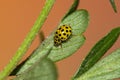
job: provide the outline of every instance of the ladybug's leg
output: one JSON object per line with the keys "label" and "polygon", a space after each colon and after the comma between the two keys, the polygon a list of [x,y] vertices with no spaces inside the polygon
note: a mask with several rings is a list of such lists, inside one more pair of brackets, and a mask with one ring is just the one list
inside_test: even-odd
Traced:
{"label": "ladybug's leg", "polygon": [[58,48],[62,48],[62,43],[58,45]]}
{"label": "ladybug's leg", "polygon": [[62,44],[60,44],[60,48],[62,48]]}

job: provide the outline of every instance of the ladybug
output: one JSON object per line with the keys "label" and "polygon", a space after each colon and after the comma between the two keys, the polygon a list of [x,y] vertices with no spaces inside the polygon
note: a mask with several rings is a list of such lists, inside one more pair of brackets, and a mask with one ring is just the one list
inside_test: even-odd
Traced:
{"label": "ladybug", "polygon": [[61,25],[63,26],[59,26],[61,27],[57,29],[54,36],[54,45],[57,46],[61,45],[61,44],[69,39],[72,34],[72,30],[71,26],[67,25]]}

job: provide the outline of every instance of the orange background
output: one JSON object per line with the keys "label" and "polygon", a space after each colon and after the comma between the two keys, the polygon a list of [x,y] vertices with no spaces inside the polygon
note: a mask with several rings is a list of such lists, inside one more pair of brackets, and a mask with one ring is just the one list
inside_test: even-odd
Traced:
{"label": "orange background", "polygon": [[[0,1],[0,70],[2,70],[12,57],[20,45],[34,23],[40,12],[44,4],[44,1],[46,0],[2,0],[4,1]],[[59,76],[59,80],[70,80],[70,79],[76,71],[80,64],[83,59],[95,43],[105,35],[113,28],[120,26],[120,0],[115,0],[117,6],[118,12],[119,13],[115,14],[109,2],[109,0],[91,0],[93,1],[87,0],[81,0],[79,7],[79,9],[83,8],[88,10],[90,15],[90,23],[85,33],[84,34],[86,37],[86,41],[85,43],[75,54],[68,58],[56,63],[57,65]],[[45,35],[46,38],[58,24],[60,20],[67,11],[72,3],[74,1],[72,0],[56,0],[55,4],[52,9],[42,29]],[[39,42],[39,38],[37,36],[36,38],[26,55],[25,55],[23,59],[27,56],[38,46]],[[118,48],[120,48],[120,37],[115,44],[107,53],[111,53],[113,51]]]}

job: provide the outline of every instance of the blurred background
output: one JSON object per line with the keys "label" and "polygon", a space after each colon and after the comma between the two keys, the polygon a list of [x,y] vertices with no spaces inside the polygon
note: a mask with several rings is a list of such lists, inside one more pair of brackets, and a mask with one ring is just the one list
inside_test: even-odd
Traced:
{"label": "blurred background", "polygon": [[[0,2],[0,71],[6,66],[19,47],[22,42],[29,31],[33,25],[39,14],[45,2],[45,0],[3,0],[1,1]],[[88,10],[90,16],[90,20],[89,25],[85,33],[84,34],[86,38],[86,41],[84,45],[74,54],[68,58],[63,60],[56,63],[58,70],[59,76],[59,80],[70,80],[73,75],[77,70],[80,64],[90,50],[96,42],[104,36],[112,29],[116,27],[120,26],[120,0],[115,0],[117,7],[118,12],[117,14],[115,13],[114,12],[109,2],[109,0],[91,0],[93,1],[87,0],[79,0],[81,1],[79,5],[78,9],[84,9]],[[47,37],[54,29],[57,26],[61,19],[68,10],[74,0],[56,0],[56,1],[50,13],[41,30],[42,31],[44,32],[45,37]],[[32,45],[28,51],[25,55],[22,60],[24,60],[40,43],[38,36],[38,34]],[[120,48],[120,38],[119,38],[112,48],[105,54],[105,56],[107,55],[118,48]]]}

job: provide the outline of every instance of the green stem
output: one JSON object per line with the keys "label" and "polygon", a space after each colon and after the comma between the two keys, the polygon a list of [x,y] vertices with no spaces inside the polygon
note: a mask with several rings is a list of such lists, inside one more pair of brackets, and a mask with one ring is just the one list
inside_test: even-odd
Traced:
{"label": "green stem", "polygon": [[44,6],[42,11],[40,15],[36,21],[32,28],[28,34],[19,48],[16,53],[10,61],[8,65],[4,68],[2,72],[0,72],[0,80],[5,80],[6,78],[16,66],[21,59],[24,54],[25,54],[32,42],[36,36],[36,35],[38,32],[40,28],[41,28],[47,17],[55,1],[56,0],[46,0],[45,6]]}

